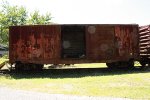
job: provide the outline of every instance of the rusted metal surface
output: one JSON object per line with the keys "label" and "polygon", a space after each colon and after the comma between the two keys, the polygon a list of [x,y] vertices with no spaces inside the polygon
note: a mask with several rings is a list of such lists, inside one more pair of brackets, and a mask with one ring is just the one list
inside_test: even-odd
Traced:
{"label": "rusted metal surface", "polygon": [[88,42],[89,46],[87,49],[89,49],[89,51],[88,53],[90,58],[94,59],[107,60],[118,59],[123,60],[121,59],[127,58],[127,59],[134,56],[134,57],[138,57],[138,52],[139,54],[138,47],[138,30],[136,24],[135,26],[129,25],[108,25],[110,26],[104,25],[97,25],[99,26],[95,26],[95,33],[90,32],[89,30],[92,30],[91,27],[94,28],[94,26],[89,26],[87,30],[88,30],[89,38]]}
{"label": "rusted metal surface", "polygon": [[136,58],[139,56],[139,48],[138,50],[139,46],[138,47],[139,43],[139,35],[136,33],[138,33],[138,29],[137,27],[139,26],[134,26],[130,25],[126,26],[121,25],[119,26],[115,26],[115,37],[118,43],[116,44],[118,44],[118,48],[119,56],[123,57],[127,57],[127,58],[131,56],[135,56],[133,57]]}
{"label": "rusted metal surface", "polygon": [[42,26],[38,25],[40,26],[14,26],[10,28],[10,62],[11,60],[20,61],[32,62],[36,61],[36,62],[45,60],[49,60],[59,58],[60,54],[59,53],[59,47],[60,47],[58,42],[60,42],[60,27],[51,25],[49,26]]}
{"label": "rusted metal surface", "polygon": [[[94,25],[81,24],[83,25],[76,24],[78,25],[49,25],[15,26],[10,27],[10,39],[9,37],[10,42],[9,47],[10,45],[9,54],[10,58],[10,62],[13,63],[16,61],[19,61],[27,63],[38,63],[42,64],[46,63],[51,63],[56,64],[63,63],[67,64],[72,63],[85,63],[104,62],[108,62],[124,60],[128,60],[131,58],[137,58],[139,53],[139,44],[138,29],[138,25],[100,25],[92,24]],[[64,32],[63,30],[63,26],[67,26],[65,30]],[[71,26],[71,28],[68,27]],[[145,37],[140,37],[143,38]],[[144,45],[146,44],[141,44]]]}
{"label": "rusted metal surface", "polygon": [[140,45],[139,43],[140,47],[140,55],[142,59],[145,59],[150,58],[150,25],[145,25],[147,26],[140,26],[139,28],[140,32],[139,30],[140,40]]}
{"label": "rusted metal surface", "polygon": [[87,36],[88,34],[87,43],[88,47],[87,50],[88,54],[87,54],[89,59],[95,59],[104,60],[108,60],[113,59],[113,58],[115,55],[115,51],[114,36],[114,28],[113,26],[101,25],[90,25],[92,26],[87,26]]}
{"label": "rusted metal surface", "polygon": [[46,60],[53,59],[59,59],[60,58],[60,54],[61,50],[60,52],[61,46],[60,42],[61,44],[61,37],[60,39],[61,36],[60,31],[61,33],[60,26],[54,25],[48,25],[50,26],[46,26],[42,28],[46,31],[45,32],[43,39],[44,43],[43,41],[44,49],[44,53],[43,51],[44,55],[44,59]]}

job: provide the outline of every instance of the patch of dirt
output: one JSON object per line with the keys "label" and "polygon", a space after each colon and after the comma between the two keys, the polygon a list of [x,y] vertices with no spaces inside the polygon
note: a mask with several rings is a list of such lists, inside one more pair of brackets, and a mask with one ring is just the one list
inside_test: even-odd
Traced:
{"label": "patch of dirt", "polygon": [[99,97],[83,96],[75,96],[71,95],[55,94],[49,94],[45,93],[33,92],[29,91],[17,90],[4,87],[0,87],[0,100],[129,100],[131,99],[124,98],[120,98],[104,97]]}

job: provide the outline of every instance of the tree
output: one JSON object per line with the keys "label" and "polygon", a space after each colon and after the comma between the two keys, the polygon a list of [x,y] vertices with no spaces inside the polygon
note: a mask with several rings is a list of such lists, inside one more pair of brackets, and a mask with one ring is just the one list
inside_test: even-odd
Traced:
{"label": "tree", "polygon": [[49,24],[52,22],[50,22],[52,18],[50,13],[48,13],[44,15],[40,15],[39,12],[40,11],[35,10],[37,11],[35,11],[31,14],[30,15],[30,19],[28,20],[28,24]]}
{"label": "tree", "polygon": [[9,26],[16,25],[22,25],[26,24],[27,20],[27,12],[25,8],[21,6],[22,7],[14,6],[10,6],[8,2],[3,2],[2,7],[2,9],[0,11],[0,33],[1,31],[0,35],[1,33],[0,41],[1,43],[8,44],[8,38]]}
{"label": "tree", "polygon": [[8,38],[9,26],[19,25],[34,24],[48,24],[52,23],[50,22],[52,18],[50,13],[48,13],[44,15],[40,15],[39,11],[35,11],[28,16],[29,15],[25,7],[21,6],[12,6],[6,1],[4,2],[3,0],[2,5],[0,11],[0,43],[2,43],[8,45]]}

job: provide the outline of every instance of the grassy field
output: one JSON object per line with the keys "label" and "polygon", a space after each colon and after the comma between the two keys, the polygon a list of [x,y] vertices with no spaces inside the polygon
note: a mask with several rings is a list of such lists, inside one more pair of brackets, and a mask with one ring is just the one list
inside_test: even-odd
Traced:
{"label": "grassy field", "polygon": [[[13,73],[2,74],[0,77],[0,86],[8,87],[12,88],[25,90],[42,92],[56,94],[65,94],[74,95],[99,96],[118,97],[136,99],[150,99],[150,70],[145,70],[142,71],[138,69],[134,70],[121,69],[119,70],[113,70],[107,69],[105,64],[75,64],[72,69],[51,69],[45,70],[41,72],[29,72],[17,73],[13,72]],[[4,60],[0,60],[0,62],[3,62],[8,59],[2,59]],[[81,68],[79,69],[75,69],[76,67]],[[89,69],[84,69],[85,67]],[[90,69],[91,68],[96,68],[94,69]]]}
{"label": "grassy field", "polygon": [[[0,78],[0,86],[8,87],[18,89],[33,91],[46,92],[46,93],[59,94],[79,95],[94,96],[101,96],[118,97],[140,99],[150,99],[150,71],[146,71],[134,70],[133,71],[127,70],[109,70],[105,68],[101,68],[96,69],[55,69],[45,70],[42,72],[34,72],[14,73],[10,73],[5,75],[1,75]],[[100,64],[93,65],[89,64],[88,66],[104,66]],[[84,67],[83,65],[80,66]]]}
{"label": "grassy field", "polygon": [[4,58],[0,58],[0,64],[1,64],[6,61],[8,61],[8,59]]}

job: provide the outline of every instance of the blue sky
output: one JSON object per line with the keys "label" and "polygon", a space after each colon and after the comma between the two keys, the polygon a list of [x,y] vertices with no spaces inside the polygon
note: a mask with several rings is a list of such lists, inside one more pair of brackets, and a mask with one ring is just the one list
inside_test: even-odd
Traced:
{"label": "blue sky", "polygon": [[150,12],[149,14],[150,8],[150,0],[8,0],[11,5],[18,5],[18,6],[22,5],[26,7],[29,12],[31,12],[35,10],[39,10],[42,13],[50,12],[52,15],[52,17],[54,17],[52,21],[56,23],[64,24],[72,23],[79,24],[83,23],[84,24],[126,24],[132,24],[134,23],[142,25],[150,24]]}

